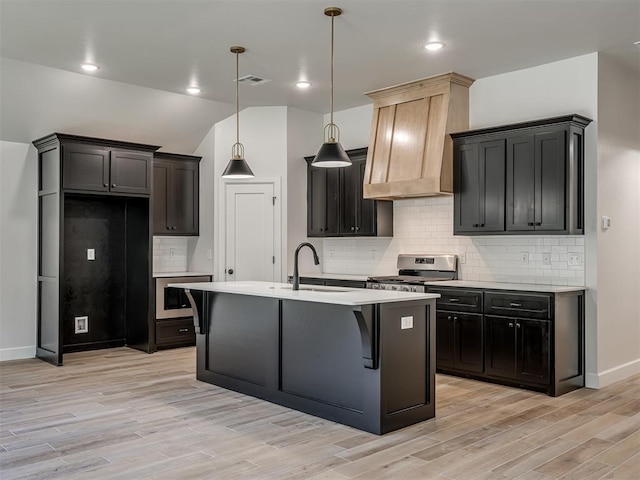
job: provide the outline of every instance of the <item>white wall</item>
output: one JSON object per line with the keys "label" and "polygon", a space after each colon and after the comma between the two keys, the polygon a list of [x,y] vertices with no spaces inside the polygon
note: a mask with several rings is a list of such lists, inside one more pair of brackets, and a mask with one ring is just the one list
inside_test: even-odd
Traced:
{"label": "white wall", "polygon": [[210,130],[196,149],[193,154],[202,157],[199,168],[199,237],[188,237],[188,270],[214,274],[215,268],[213,253],[216,242],[214,226],[214,209],[216,204],[215,191],[215,125]]}
{"label": "white wall", "polygon": [[602,386],[640,371],[640,76],[612,58],[600,53],[598,69],[598,152],[597,219],[604,215],[611,217],[612,225],[607,231],[597,227],[597,300],[598,337],[597,377],[591,379],[592,383]]}
{"label": "white wall", "polygon": [[37,167],[35,148],[28,144],[0,141],[0,219],[2,226],[0,230],[0,361],[34,357],[36,349],[36,286],[37,264]]}
{"label": "white wall", "polygon": [[[323,129],[322,115],[289,107],[287,118],[287,190],[288,196],[286,216],[287,220],[287,249],[286,270],[288,274],[293,272],[294,251],[301,242],[310,242],[315,246],[319,256],[322,252],[322,239],[308,239],[307,234],[307,165],[303,157],[314,155],[322,143],[322,133]],[[299,268],[301,272],[308,272],[321,271],[321,267],[315,266],[310,252],[299,255]]]}

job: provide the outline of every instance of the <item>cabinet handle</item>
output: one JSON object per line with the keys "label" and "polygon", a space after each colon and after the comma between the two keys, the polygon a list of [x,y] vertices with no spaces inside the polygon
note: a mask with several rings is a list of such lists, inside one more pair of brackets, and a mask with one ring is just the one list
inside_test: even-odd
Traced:
{"label": "cabinet handle", "polygon": [[457,316],[454,316],[453,318],[454,322],[458,320]]}
{"label": "cabinet handle", "polygon": [[535,226],[541,226],[541,222],[535,222]]}
{"label": "cabinet handle", "polygon": [[228,273],[227,271],[228,274],[233,274],[234,272],[234,270],[232,269],[228,269]]}
{"label": "cabinet handle", "polygon": [[350,229],[351,231],[355,231],[355,227],[353,226],[351,226]]}
{"label": "cabinet handle", "polygon": [[356,231],[360,231],[361,227],[357,226],[356,227]]}
{"label": "cabinet handle", "polygon": [[115,182],[114,184],[111,185],[112,188],[115,188],[116,186]]}
{"label": "cabinet handle", "polygon": [[451,303],[456,303],[460,301],[460,299],[456,298],[450,298],[449,301]]}
{"label": "cabinet handle", "polygon": [[512,322],[509,322],[508,326],[511,328],[513,328],[513,326],[514,326]]}
{"label": "cabinet handle", "polygon": [[452,316],[449,315],[447,318],[450,322],[452,320]]}
{"label": "cabinet handle", "polygon": [[104,182],[103,187],[108,187],[108,185],[109,184],[105,183]]}
{"label": "cabinet handle", "polygon": [[522,304],[512,302],[511,304],[510,302],[510,307],[514,307],[517,308],[522,307]]}
{"label": "cabinet handle", "polygon": [[516,321],[516,326],[517,328],[521,328],[521,324],[517,322]]}
{"label": "cabinet handle", "polygon": [[171,227],[169,226],[165,227],[169,230],[171,230]]}
{"label": "cabinet handle", "polygon": [[188,333],[189,331],[189,329],[187,328],[181,328],[180,330],[179,328],[179,333]]}
{"label": "cabinet handle", "polygon": [[528,222],[527,225],[530,226],[535,226],[535,223],[533,222]]}

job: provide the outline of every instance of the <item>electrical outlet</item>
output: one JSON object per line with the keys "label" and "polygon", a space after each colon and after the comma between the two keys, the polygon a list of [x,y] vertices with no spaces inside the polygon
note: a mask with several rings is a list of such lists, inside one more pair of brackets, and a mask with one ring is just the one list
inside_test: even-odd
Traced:
{"label": "electrical outlet", "polygon": [[529,253],[527,252],[521,252],[520,257],[521,264],[528,264],[529,262]]}
{"label": "electrical outlet", "polygon": [[170,256],[171,258],[175,257],[175,248],[171,247],[173,248],[170,248]]}
{"label": "electrical outlet", "polygon": [[461,264],[466,264],[466,252],[462,252],[458,257],[460,265]]}
{"label": "electrical outlet", "polygon": [[75,326],[75,334],[86,333],[88,333],[88,316],[80,316],[74,318]]}
{"label": "electrical outlet", "polygon": [[551,264],[551,253],[549,252],[544,252],[542,255],[542,264],[550,266]]}
{"label": "electrical outlet", "polygon": [[406,317],[401,317],[401,329],[412,329],[413,327],[413,323],[414,317],[412,316],[404,316]]}
{"label": "electrical outlet", "polygon": [[89,248],[91,249],[87,249],[87,260],[92,261],[96,260],[95,259],[95,249]]}
{"label": "electrical outlet", "polygon": [[581,266],[582,264],[582,254],[578,252],[570,252],[568,255],[568,265],[571,266]]}

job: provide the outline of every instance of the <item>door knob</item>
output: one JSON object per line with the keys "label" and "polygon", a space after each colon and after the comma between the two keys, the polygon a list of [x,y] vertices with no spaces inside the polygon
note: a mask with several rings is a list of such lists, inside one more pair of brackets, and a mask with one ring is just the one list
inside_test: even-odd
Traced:
{"label": "door knob", "polygon": [[233,274],[234,272],[234,270],[232,269],[228,269],[227,273],[229,274]]}

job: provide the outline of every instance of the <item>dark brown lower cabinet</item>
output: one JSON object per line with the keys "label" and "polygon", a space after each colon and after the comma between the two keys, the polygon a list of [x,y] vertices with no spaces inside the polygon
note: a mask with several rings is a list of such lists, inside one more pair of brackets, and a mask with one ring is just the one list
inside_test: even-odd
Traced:
{"label": "dark brown lower cabinet", "polygon": [[429,292],[441,294],[436,304],[436,364],[438,372],[462,376],[540,391],[556,396],[584,386],[584,290],[578,290],[553,293],[444,287],[429,287]]}
{"label": "dark brown lower cabinet", "polygon": [[438,368],[452,370],[481,373],[483,369],[483,328],[482,315],[443,311],[438,311],[436,315],[436,360]]}
{"label": "dark brown lower cabinet", "polygon": [[488,315],[484,317],[486,336],[486,364],[485,373],[488,375],[522,382],[545,385],[549,380],[550,350],[550,322],[546,320],[535,320],[492,316]]}
{"label": "dark brown lower cabinet", "polygon": [[193,321],[193,317],[186,317],[186,318],[166,320],[156,320],[156,345],[158,349],[161,349],[195,345],[195,330]]}

